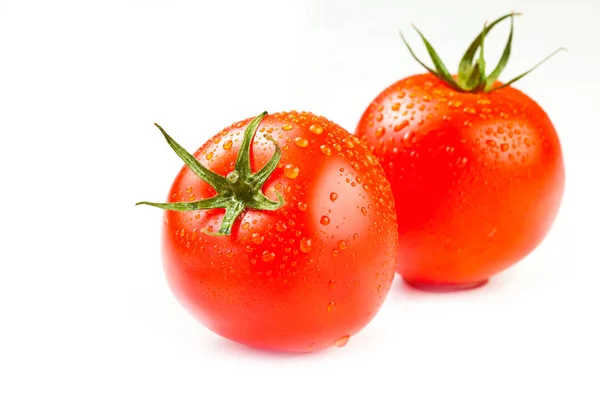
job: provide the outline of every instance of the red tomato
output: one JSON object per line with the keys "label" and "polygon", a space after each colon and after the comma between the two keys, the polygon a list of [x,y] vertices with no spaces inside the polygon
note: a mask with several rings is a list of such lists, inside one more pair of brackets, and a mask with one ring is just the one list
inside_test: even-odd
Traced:
{"label": "red tomato", "polygon": [[[237,183],[255,177],[242,174],[231,178],[238,157],[238,164],[249,159],[253,173],[272,163],[273,169],[264,183],[248,195],[239,188],[232,201],[248,204],[231,222],[224,220],[224,208],[196,210],[181,208],[164,212],[164,267],[172,292],[201,323],[222,337],[258,348],[302,352],[343,345],[376,315],[389,290],[397,261],[397,224],[391,189],[380,165],[356,137],[324,118],[309,113],[289,112],[269,115],[236,123],[220,132],[203,145],[193,156],[206,168]],[[175,178],[168,196],[168,203],[185,203],[215,197],[215,189],[198,177],[186,164]],[[272,209],[253,209],[249,203],[263,193],[271,198]],[[248,150],[242,146],[245,132],[251,140],[255,122],[261,123]]]}
{"label": "red tomato", "polygon": [[462,289],[482,285],[493,275],[516,263],[533,250],[545,237],[555,218],[562,199],[565,175],[560,144],[555,130],[545,111],[533,100],[517,89],[484,79],[478,89],[468,90],[447,79],[441,72],[434,70],[435,74],[414,75],[394,83],[377,96],[360,119],[356,133],[379,159],[392,186],[398,216],[400,261],[397,270],[408,283],[422,289]]}

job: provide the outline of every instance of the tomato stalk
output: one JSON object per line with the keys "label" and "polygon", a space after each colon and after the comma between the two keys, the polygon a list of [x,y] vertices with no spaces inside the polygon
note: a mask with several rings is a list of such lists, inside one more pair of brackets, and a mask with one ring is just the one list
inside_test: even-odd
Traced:
{"label": "tomato stalk", "polygon": [[[417,62],[431,73],[457,91],[477,93],[484,92],[491,92],[505,87],[519,80],[534,70],[557,53],[567,49],[559,48],[525,72],[513,78],[506,83],[498,86],[494,86],[509,60],[512,44],[514,25],[514,17],[522,14],[512,12],[499,18],[488,25],[484,25],[482,32],[475,38],[468,48],[460,62],[456,79],[452,76],[431,44],[419,30],[413,25],[423,42],[434,65],[434,69],[428,66],[418,58],[400,31],[400,36],[412,56]],[[510,17],[511,25],[508,39],[502,55],[497,65],[490,74],[486,76],[486,65],[484,57],[484,41],[486,36],[493,27]],[[474,64],[473,61],[478,50],[480,54]]]}
{"label": "tomato stalk", "polygon": [[225,177],[210,170],[204,166],[191,154],[182,147],[159,125],[155,123],[174,152],[178,155],[194,174],[214,188],[217,193],[214,197],[202,200],[190,202],[181,202],[159,203],[143,201],[135,204],[148,205],[166,210],[185,212],[206,209],[222,208],[226,209],[219,231],[215,233],[203,232],[213,235],[230,235],[233,224],[240,214],[248,208],[260,210],[276,210],[286,204],[279,192],[275,191],[278,201],[272,201],[262,193],[262,188],[268,178],[276,168],[281,158],[281,149],[275,140],[270,136],[266,136],[275,146],[275,152],[269,161],[257,172],[253,173],[250,166],[250,145],[260,123],[268,112],[264,112],[250,121],[244,132],[244,137],[237,156],[234,169]]}

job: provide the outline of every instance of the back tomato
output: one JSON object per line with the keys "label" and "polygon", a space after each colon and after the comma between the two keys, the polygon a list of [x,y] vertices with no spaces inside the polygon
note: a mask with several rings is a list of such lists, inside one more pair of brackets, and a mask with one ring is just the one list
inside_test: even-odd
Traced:
{"label": "back tomato", "polygon": [[551,121],[539,105],[520,91],[511,87],[480,93],[458,92],[432,74],[421,74],[398,81],[379,94],[360,119],[356,133],[379,159],[392,186],[398,216],[400,257],[398,271],[408,283],[427,289],[461,289],[483,284],[488,278],[514,264],[531,252],[543,239],[554,221],[562,198],[565,176],[560,143]]}
{"label": "back tomato", "polygon": [[[262,192],[272,200],[277,200],[276,191],[286,204],[275,210],[256,210],[248,207],[234,221],[229,235],[211,235],[220,229],[225,211],[221,209],[190,211],[164,211],[164,266],[170,287],[180,301],[205,326],[225,338],[258,348],[302,352],[343,345],[376,315],[390,288],[397,262],[397,223],[391,190],[380,164],[356,138],[334,123],[309,113],[290,112],[268,115],[261,122],[250,146],[250,161],[253,172],[262,168],[275,155],[274,140],[281,148],[281,159],[262,187]],[[223,176],[229,175],[234,167],[249,119],[222,130],[193,154],[205,167]],[[185,202],[213,197],[216,191],[185,165],[174,180],[168,198],[169,202]]]}

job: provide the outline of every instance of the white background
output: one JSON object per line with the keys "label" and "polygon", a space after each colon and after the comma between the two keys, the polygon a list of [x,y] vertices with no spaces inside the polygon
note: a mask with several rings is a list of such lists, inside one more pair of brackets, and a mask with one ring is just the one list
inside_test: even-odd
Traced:
{"label": "white background", "polygon": [[[388,0],[201,1],[157,0],[54,1],[0,0],[0,180],[2,217],[0,223],[0,396],[343,396],[347,395],[460,396],[598,396],[600,277],[598,214],[600,85],[597,78],[600,4],[597,0],[462,1]],[[453,71],[465,48],[486,22],[512,10],[525,13],[517,19],[512,61],[503,75],[505,80],[523,71],[559,46],[569,48],[516,85],[544,106],[560,134],[567,168],[567,188],[559,217],[544,243],[519,265],[493,279],[485,288],[463,293],[436,295],[409,290],[397,279],[379,316],[344,348],[301,356],[261,353],[227,341],[205,330],[180,307],[167,288],[160,261],[160,211],[133,205],[138,200],[162,200],[181,164],[152,125],[158,121],[190,151],[225,126],[263,111],[307,110],[324,115],[352,131],[364,108],[378,92],[396,80],[421,70],[404,48],[397,33],[402,28],[422,56],[426,55],[410,25],[413,21],[424,31]],[[509,28],[507,23],[492,33],[486,47],[491,63],[500,53]]]}

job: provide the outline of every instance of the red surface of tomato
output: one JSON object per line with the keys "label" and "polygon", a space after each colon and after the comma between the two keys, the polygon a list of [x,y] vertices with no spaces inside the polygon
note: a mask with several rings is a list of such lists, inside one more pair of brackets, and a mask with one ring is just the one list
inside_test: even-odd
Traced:
{"label": "red surface of tomato", "polygon": [[[391,285],[397,260],[397,225],[391,190],[380,165],[356,137],[324,118],[308,113],[291,112],[268,115],[261,120],[249,150],[251,169],[255,174],[275,156],[275,141],[281,149],[281,158],[258,192],[263,192],[277,205],[278,193],[285,204],[268,209],[245,208],[231,224],[230,234],[212,235],[223,229],[225,209],[220,208],[204,210],[164,211],[164,266],[170,287],[182,304],[202,323],[217,334],[237,342],[260,348],[300,352],[344,345],[349,337],[361,330],[377,313]],[[242,141],[250,120],[245,120],[226,128],[203,145],[194,155],[206,168],[237,183],[237,177],[231,178]],[[200,178],[186,165],[175,178],[168,196],[168,202],[191,202],[216,196],[216,190]]]}
{"label": "red surface of tomato", "polygon": [[487,89],[483,90],[485,81],[474,92],[458,89],[438,71],[434,71],[438,76],[431,74],[416,75],[396,82],[379,94],[360,119],[356,133],[379,159],[392,186],[398,216],[400,260],[397,270],[409,284],[426,289],[460,289],[481,285],[493,275],[514,264],[531,252],[543,239],[554,221],[562,198],[565,178],[560,143],[552,123],[542,108],[524,93],[509,86],[497,89],[502,84],[487,80]]}

